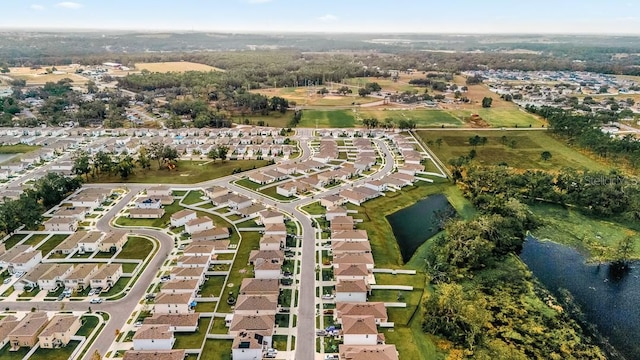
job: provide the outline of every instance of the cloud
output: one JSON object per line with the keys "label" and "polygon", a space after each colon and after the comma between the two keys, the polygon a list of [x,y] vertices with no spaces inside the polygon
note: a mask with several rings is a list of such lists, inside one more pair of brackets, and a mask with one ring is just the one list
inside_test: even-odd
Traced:
{"label": "cloud", "polygon": [[56,6],[59,7],[70,9],[79,9],[83,7],[84,7],[84,5],[79,3],[73,2],[59,2],[61,3],[57,3]]}
{"label": "cloud", "polygon": [[30,9],[37,11],[41,11],[45,10],[45,7],[42,5],[36,4],[32,4],[31,6],[30,4]]}
{"label": "cloud", "polygon": [[322,16],[317,19],[323,22],[334,22],[338,20],[338,17],[334,15],[330,14],[326,14]]}
{"label": "cloud", "polygon": [[247,3],[252,4],[261,4],[270,2],[273,0],[247,0]]}

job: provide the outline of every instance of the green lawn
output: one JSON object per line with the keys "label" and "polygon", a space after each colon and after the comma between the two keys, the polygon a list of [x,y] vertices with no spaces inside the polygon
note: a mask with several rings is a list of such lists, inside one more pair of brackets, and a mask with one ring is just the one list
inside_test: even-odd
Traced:
{"label": "green lawn", "polygon": [[198,322],[198,331],[193,333],[176,333],[175,336],[176,340],[173,348],[180,349],[200,349],[205,338],[206,334],[211,318],[200,318]]}
{"label": "green lawn", "polygon": [[[457,131],[436,132],[418,131],[418,135],[428,144],[432,144],[431,149],[445,164],[451,159],[466,155],[474,148],[469,143],[469,138],[476,135],[487,138],[487,144],[483,146],[475,146],[476,156],[474,161],[480,164],[493,165],[505,163],[509,166],[522,169],[534,169],[555,170],[567,167],[579,169],[585,168],[593,170],[605,170],[609,168],[605,165],[597,162],[588,156],[568,146],[562,141],[558,140],[546,131],[513,131],[499,130],[483,131],[461,130]],[[552,158],[546,162],[540,158],[543,151],[548,151],[552,154]],[[442,145],[435,145],[438,139],[442,139]]]}
{"label": "green lawn", "polygon": [[154,167],[152,169],[143,171],[137,168],[135,173],[126,180],[121,179],[119,176],[113,175],[102,177],[95,179],[90,178],[91,182],[106,183],[137,183],[192,184],[231,175],[235,168],[243,171],[263,167],[269,163],[265,160],[228,160],[224,162],[219,161],[217,162],[180,160],[176,169],[171,171],[164,168],[159,170]]}
{"label": "green lawn", "polygon": [[[533,235],[540,239],[549,239],[578,249],[589,254],[592,260],[600,260],[605,261],[614,259],[616,246],[621,240],[628,236],[640,237],[640,224],[629,224],[632,228],[626,227],[618,223],[606,220],[601,220],[586,216],[575,210],[553,205],[537,204],[529,207],[541,221],[543,225],[534,231]],[[640,246],[635,245],[633,254],[633,258],[640,259]]]}
{"label": "green lawn", "polygon": [[13,247],[27,236],[29,234],[14,234],[4,242],[6,250],[7,249],[8,250]]}
{"label": "green lawn", "polygon": [[5,360],[22,360],[27,353],[28,353],[30,349],[28,348],[23,347],[18,350],[19,351],[13,352],[9,351],[10,345],[8,342],[0,351],[0,359]]}
{"label": "green lawn", "polygon": [[104,292],[100,294],[101,296],[108,297],[113,296],[123,291],[129,282],[131,278],[129,277],[122,277],[106,292]]}
{"label": "green lawn", "polygon": [[238,223],[235,225],[239,228],[246,228],[261,227],[253,220],[246,220],[246,221]]}
{"label": "green lawn", "polygon": [[311,215],[325,215],[327,210],[324,206],[321,205],[319,201],[318,201],[311,203],[302,207],[301,209]]}
{"label": "green lawn", "polygon": [[222,288],[224,284],[225,278],[224,276],[209,276],[205,282],[202,286],[200,293],[201,293],[202,297],[216,297],[220,295]]}
{"label": "green lawn", "polygon": [[40,148],[40,146],[29,145],[23,144],[16,144],[14,145],[0,145],[0,154],[15,154],[31,152]]}
{"label": "green lawn", "polygon": [[80,342],[78,341],[72,341],[66,346],[62,348],[52,349],[48,349],[40,348],[36,350],[34,354],[29,357],[30,360],[65,360],[70,359],[71,355]]}
{"label": "green lawn", "polygon": [[201,199],[204,195],[203,191],[198,190],[196,191],[189,191],[185,198],[182,201],[182,203],[187,205],[191,205],[202,202],[205,200]]}
{"label": "green lawn", "polygon": [[233,341],[231,340],[216,340],[208,339],[205,343],[204,348],[200,356],[200,360],[231,360],[231,349]]}
{"label": "green lawn", "polygon": [[259,192],[274,199],[280,201],[291,201],[297,199],[297,197],[296,196],[288,197],[283,196],[277,193],[277,186],[273,186],[264,189]]}
{"label": "green lawn", "polygon": [[274,335],[272,339],[273,344],[272,348],[273,348],[279,351],[286,351],[287,340],[288,336],[286,335]]}
{"label": "green lawn", "polygon": [[467,110],[449,110],[451,116],[461,120],[467,119],[473,114],[477,114],[492,127],[530,127],[528,126],[539,128],[544,124],[544,121],[531,114],[516,108],[479,108],[481,109]]}
{"label": "green lawn", "polygon": [[354,127],[356,122],[352,110],[303,110],[302,118],[298,126],[301,127],[316,127],[316,125],[321,128],[343,128]]}
{"label": "green lawn", "polygon": [[230,290],[237,298],[242,280],[243,279],[249,277],[253,277],[253,271],[252,266],[248,265],[250,252],[253,250],[259,249],[259,243],[261,236],[261,234],[257,232],[244,232],[242,235],[242,240],[238,248],[236,257],[228,278],[227,286],[222,293],[218,310],[218,312],[227,313],[231,311],[230,307],[227,303]]}
{"label": "green lawn", "polygon": [[30,245],[34,246],[38,244],[47,237],[47,234],[33,234],[22,244]]}
{"label": "green lawn", "polygon": [[174,201],[172,204],[164,207],[165,213],[161,218],[157,219],[131,219],[127,217],[120,217],[116,219],[116,224],[123,226],[138,226],[157,227],[162,228],[170,225],[170,217],[175,213],[185,208],[178,204],[180,203],[178,201]]}
{"label": "green lawn", "polygon": [[215,302],[197,302],[195,309],[196,312],[214,312],[217,303]]}
{"label": "green lawn", "polygon": [[246,178],[245,178],[235,181],[235,183],[239,186],[241,186],[252,190],[256,190],[261,187],[263,186],[263,185],[256,183]]}
{"label": "green lawn", "polygon": [[47,254],[56,247],[69,236],[67,235],[54,235],[49,239],[37,249],[42,251],[43,255]]}
{"label": "green lawn", "polygon": [[415,110],[358,110],[358,119],[371,118],[376,118],[381,123],[388,118],[393,119],[396,123],[400,120],[415,120],[417,128],[438,127],[460,127],[464,125],[464,121],[460,120],[444,110],[417,109]]}
{"label": "green lawn", "polygon": [[137,259],[142,260],[146,258],[151,252],[153,248],[153,243],[148,239],[139,237],[131,236],[120,252],[118,254],[115,258],[122,259]]}
{"label": "green lawn", "polygon": [[80,319],[83,321],[83,324],[76,334],[76,335],[81,336],[85,336],[85,337],[89,336],[94,329],[98,324],[98,319],[94,316],[84,316]]}

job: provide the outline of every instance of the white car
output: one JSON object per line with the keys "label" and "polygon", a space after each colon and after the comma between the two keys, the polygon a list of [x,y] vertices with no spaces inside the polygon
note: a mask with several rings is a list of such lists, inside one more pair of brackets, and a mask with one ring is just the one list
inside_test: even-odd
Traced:
{"label": "white car", "polygon": [[9,284],[11,282],[11,278],[6,278],[3,280],[3,284]]}
{"label": "white car", "polygon": [[322,294],[322,299],[327,300],[332,300],[334,297],[334,295],[330,294],[324,294],[323,296]]}
{"label": "white car", "polygon": [[90,301],[91,304],[101,304],[103,301],[103,299],[99,298],[95,298]]}

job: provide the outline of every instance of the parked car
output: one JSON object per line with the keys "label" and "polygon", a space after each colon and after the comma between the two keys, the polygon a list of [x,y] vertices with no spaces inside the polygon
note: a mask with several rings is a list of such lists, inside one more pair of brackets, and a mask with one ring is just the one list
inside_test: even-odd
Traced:
{"label": "parked car", "polygon": [[57,298],[58,301],[60,301],[64,299],[65,297],[65,295],[64,294],[60,294]]}
{"label": "parked car", "polygon": [[99,298],[95,298],[90,301],[91,304],[101,304],[103,301],[103,299]]}
{"label": "parked car", "polygon": [[326,360],[337,360],[339,359],[338,355],[334,354],[326,354],[324,358]]}
{"label": "parked car", "polygon": [[3,284],[7,284],[11,282],[11,278],[6,278],[3,280]]}
{"label": "parked car", "polygon": [[323,294],[322,297],[323,300],[332,300],[334,297],[334,295],[330,294]]}
{"label": "parked car", "polygon": [[143,322],[142,321],[138,321],[136,322],[135,322],[134,326],[137,327],[143,326],[142,325]]}
{"label": "parked car", "polygon": [[88,296],[92,296],[96,295],[96,289],[93,289],[89,291]]}

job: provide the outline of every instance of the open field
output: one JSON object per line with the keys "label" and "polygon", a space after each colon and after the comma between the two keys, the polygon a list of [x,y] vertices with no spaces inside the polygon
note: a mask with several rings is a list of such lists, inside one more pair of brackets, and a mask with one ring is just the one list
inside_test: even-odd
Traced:
{"label": "open field", "polygon": [[153,248],[153,243],[149,240],[145,238],[137,237],[129,237],[128,241],[123,247],[116,257],[116,258],[121,259],[136,259],[143,260],[152,252]]}
{"label": "open field", "polygon": [[[572,209],[566,209],[559,206],[543,204],[538,204],[530,207],[533,212],[541,220],[543,225],[534,231],[533,235],[540,239],[547,239],[570,246],[588,254],[592,261],[607,261],[615,258],[615,250],[618,243],[627,236],[640,237],[640,226],[636,225],[635,229],[629,228],[617,223],[605,220],[601,220],[586,216]],[[634,246],[632,258],[640,259],[640,247]]]}
{"label": "open field", "polygon": [[356,121],[353,112],[350,110],[336,110],[332,111],[312,110],[303,110],[302,118],[298,127],[308,127],[312,128],[317,126],[321,128],[339,128],[354,127]]}
{"label": "open field", "polygon": [[546,124],[544,120],[517,107],[515,108],[494,108],[493,106],[490,108],[479,108],[471,110],[461,107],[458,109],[447,111],[451,116],[465,123],[474,114],[478,115],[491,127],[528,127],[539,128]]}
{"label": "open field", "polygon": [[[425,88],[417,87],[409,84],[408,81],[413,78],[421,78],[426,75],[420,74],[417,76],[411,76],[409,75],[401,76],[399,80],[395,82],[389,78],[388,79],[371,77],[361,78],[348,78],[343,81],[346,85],[354,86],[353,91],[357,94],[357,88],[362,87],[367,83],[372,82],[378,83],[382,88],[382,93],[390,92],[392,93],[410,91],[408,92],[416,91],[419,93],[423,93]],[[333,88],[339,87],[339,84],[335,84]]]}
{"label": "open field", "polygon": [[40,146],[29,145],[23,144],[17,144],[13,145],[0,145],[0,154],[14,154],[25,153],[36,150],[40,148]]}
{"label": "open field", "polygon": [[[253,90],[253,91],[269,97],[278,96],[297,103],[297,106],[348,106],[356,104],[363,104],[381,100],[373,97],[360,97],[357,92],[357,89],[353,89],[353,93],[345,96],[339,95],[333,95],[327,94],[324,96],[316,93],[324,86],[316,87],[295,87],[273,88]],[[326,89],[330,89],[329,85]]]}
{"label": "open field", "polygon": [[170,217],[175,213],[183,209],[183,207],[179,205],[179,201],[175,201],[170,205],[164,206],[165,214],[161,218],[157,219],[132,219],[125,216],[117,218],[115,222],[117,225],[124,226],[136,226],[159,227],[163,227],[167,226],[170,222]]}
{"label": "open field", "polygon": [[244,171],[265,166],[269,163],[265,160],[228,160],[224,162],[219,161],[215,162],[180,160],[175,170],[169,170],[165,168],[159,170],[154,167],[149,170],[136,169],[133,175],[128,178],[123,180],[117,175],[104,176],[96,179],[90,179],[94,182],[105,183],[144,183],[167,184],[192,184],[231,175],[234,169],[241,169]]}
{"label": "open field", "polygon": [[383,122],[385,119],[390,118],[396,121],[403,119],[406,120],[414,120],[419,128],[422,127],[453,127],[451,126],[457,127],[465,125],[464,121],[452,115],[445,111],[439,110],[420,109],[414,110],[385,110],[387,109],[371,110],[367,109],[365,110],[358,110],[357,115],[359,120],[366,118],[376,118],[379,122]]}
{"label": "open field", "polygon": [[16,79],[21,79],[26,81],[28,85],[43,85],[47,82],[56,82],[63,79],[68,78],[72,80],[74,84],[83,84],[89,81],[88,79],[75,73],[76,68],[65,66],[56,66],[56,70],[63,73],[55,74],[46,74],[46,68],[38,69],[32,69],[29,67],[11,67],[10,72],[6,75]]}
{"label": "open field", "polygon": [[[477,135],[488,138],[487,144],[483,146],[477,146],[475,162],[488,165],[497,165],[504,162],[509,166],[522,169],[534,169],[557,170],[566,167],[579,168],[585,168],[593,170],[607,170],[609,167],[571,148],[545,131],[511,131],[497,130],[483,131],[461,130],[457,131],[438,132],[418,131],[417,134],[427,143],[434,142],[439,138],[443,140],[441,146],[434,145],[430,148],[445,164],[451,159],[466,155],[474,148],[468,144],[470,137]],[[542,160],[540,155],[544,151],[550,151],[553,157],[547,161]],[[509,146],[511,141],[515,141],[513,149]]]}
{"label": "open field", "polygon": [[219,71],[224,72],[225,70],[207,65],[204,64],[182,61],[178,62],[167,62],[145,63],[135,63],[135,70],[147,70],[151,72],[175,72],[198,71]]}

